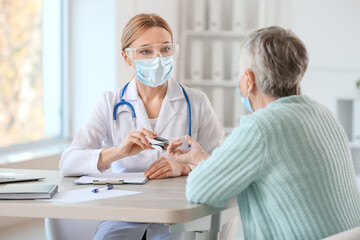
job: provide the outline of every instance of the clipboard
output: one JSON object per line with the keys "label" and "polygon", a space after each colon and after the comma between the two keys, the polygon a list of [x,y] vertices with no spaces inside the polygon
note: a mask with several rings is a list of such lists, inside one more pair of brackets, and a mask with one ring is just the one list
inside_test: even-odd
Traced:
{"label": "clipboard", "polygon": [[94,179],[92,184],[95,185],[120,185],[124,183],[124,180],[115,180],[111,179],[107,180],[102,180]]}
{"label": "clipboard", "polygon": [[134,173],[110,173],[94,174],[83,176],[79,178],[74,181],[75,184],[86,185],[90,184],[95,185],[104,185],[111,184],[115,185],[128,184],[144,184],[146,183],[148,179],[144,176],[144,172],[136,172]]}

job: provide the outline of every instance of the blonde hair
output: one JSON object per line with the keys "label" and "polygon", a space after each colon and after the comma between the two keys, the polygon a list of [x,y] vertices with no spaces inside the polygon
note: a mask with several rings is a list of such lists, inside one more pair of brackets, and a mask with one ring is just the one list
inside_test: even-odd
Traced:
{"label": "blonde hair", "polygon": [[127,48],[144,32],[149,29],[153,27],[161,27],[165,29],[170,33],[172,41],[173,41],[173,35],[170,27],[168,23],[162,18],[156,14],[146,14],[142,13],[135,16],[130,19],[124,28],[122,34],[121,41],[122,47],[122,51],[123,51]]}

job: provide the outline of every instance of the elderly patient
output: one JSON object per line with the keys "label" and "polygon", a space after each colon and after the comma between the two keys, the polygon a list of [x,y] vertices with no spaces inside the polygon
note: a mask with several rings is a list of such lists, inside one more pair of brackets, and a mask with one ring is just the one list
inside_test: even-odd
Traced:
{"label": "elderly patient", "polygon": [[176,160],[198,166],[188,177],[186,196],[191,202],[222,206],[230,197],[237,196],[246,239],[320,239],[360,225],[360,197],[347,138],[344,131],[337,120],[329,110],[309,97],[301,94],[300,84],[308,64],[308,54],[302,41],[294,34],[279,27],[271,27],[258,30],[250,34],[244,41],[241,54],[239,83],[240,95],[246,108],[253,113],[241,118],[240,125],[231,133],[222,146],[216,149],[210,157],[196,141],[187,136],[186,141],[192,146],[188,153],[178,148],[181,144],[180,140],[172,142],[168,149],[169,155]]}

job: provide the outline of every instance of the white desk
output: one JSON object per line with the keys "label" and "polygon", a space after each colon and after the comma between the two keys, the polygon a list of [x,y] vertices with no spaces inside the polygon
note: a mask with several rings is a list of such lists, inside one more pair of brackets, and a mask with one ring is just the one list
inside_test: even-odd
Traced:
{"label": "white desk", "polygon": [[[170,224],[170,232],[189,232],[202,231],[205,237],[209,239],[217,239],[222,225],[239,215],[236,200],[232,199],[225,208],[216,208],[201,204],[193,204],[188,202],[185,196],[186,177],[179,177],[160,180],[152,180],[143,185],[117,185],[116,189],[124,190],[139,191],[143,193],[139,194],[77,203],[48,202],[32,200],[0,200],[0,216],[52,218],[102,220],[122,221],[133,222],[146,222]],[[0,173],[9,171],[16,172],[36,174],[45,176],[46,180],[41,182],[54,183],[59,185],[59,192],[63,191],[90,187],[88,186],[72,184],[75,178],[69,177],[63,178],[58,171],[32,170],[8,169],[0,169]],[[33,184],[37,182],[28,182],[28,184]],[[196,238],[194,233],[191,238]]]}

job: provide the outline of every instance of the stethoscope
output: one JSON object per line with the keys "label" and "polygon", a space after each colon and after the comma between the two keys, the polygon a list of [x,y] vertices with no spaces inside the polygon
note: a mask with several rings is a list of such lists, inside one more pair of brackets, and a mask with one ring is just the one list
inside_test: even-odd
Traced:
{"label": "stethoscope", "polygon": [[[130,108],[133,122],[134,122],[134,126],[135,128],[135,123],[136,115],[135,111],[131,103],[128,102],[123,99],[124,94],[130,82],[128,82],[124,87],[122,90],[120,100],[114,107],[113,114],[113,119],[115,134],[117,136],[118,144],[120,144],[120,140],[119,136],[116,122],[117,120],[117,111],[118,107],[122,105],[126,105]],[[191,138],[191,107],[190,103],[189,98],[185,90],[181,84],[179,82],[180,87],[181,87],[187,103],[188,113],[189,128],[188,129],[188,134]]]}

